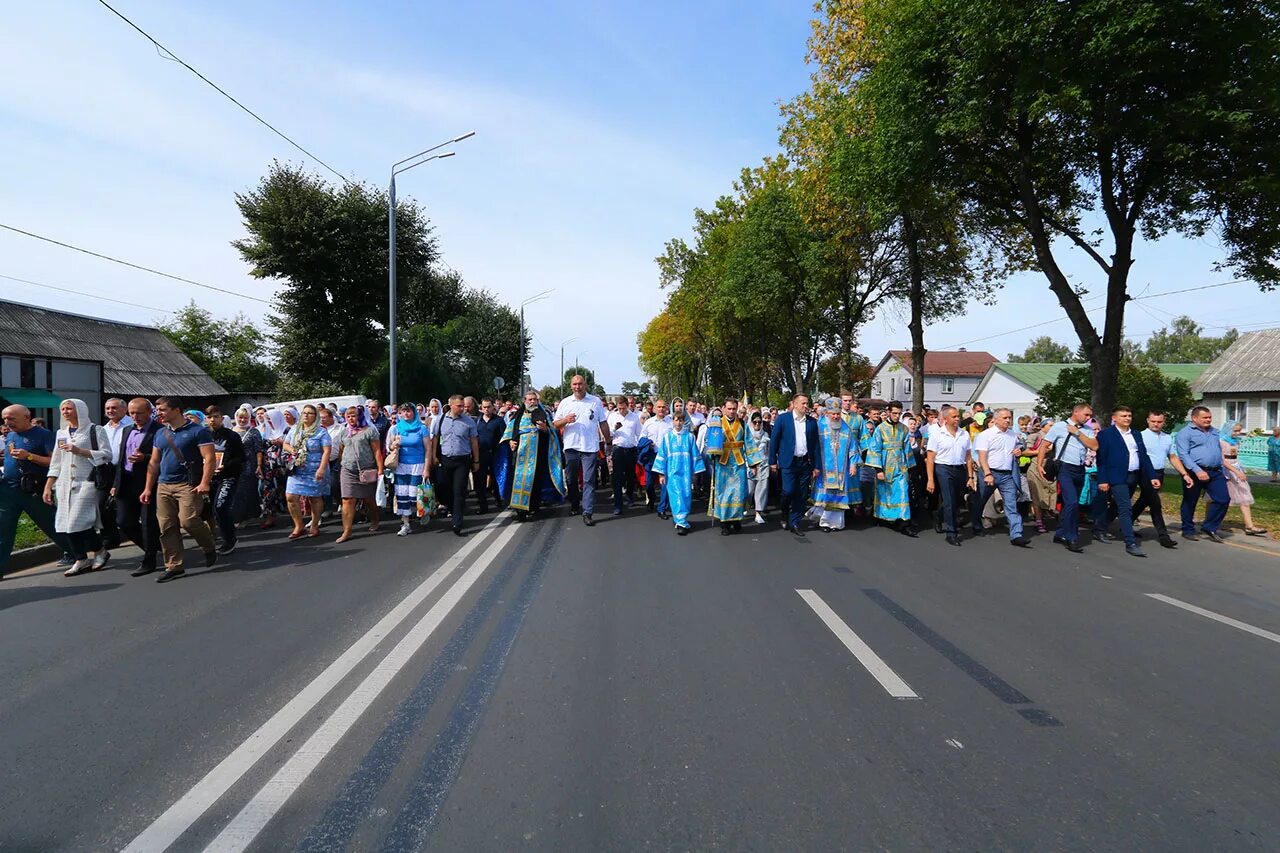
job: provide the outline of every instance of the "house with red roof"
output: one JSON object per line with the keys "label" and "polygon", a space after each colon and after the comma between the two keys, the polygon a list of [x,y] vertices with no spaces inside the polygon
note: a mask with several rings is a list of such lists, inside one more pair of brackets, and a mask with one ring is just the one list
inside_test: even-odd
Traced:
{"label": "house with red roof", "polygon": [[[997,358],[989,352],[960,349],[956,351],[926,351],[924,370],[924,403],[934,409],[948,403],[963,409],[991,365],[997,362]],[[888,401],[899,400],[910,406],[913,396],[913,380],[911,350],[890,350],[878,363],[871,381],[871,395]]]}

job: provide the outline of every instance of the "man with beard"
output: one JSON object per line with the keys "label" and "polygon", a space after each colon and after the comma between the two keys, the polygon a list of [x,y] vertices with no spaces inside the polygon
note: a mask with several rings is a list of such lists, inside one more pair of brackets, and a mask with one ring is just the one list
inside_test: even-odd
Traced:
{"label": "man with beard", "polygon": [[895,530],[914,538],[918,532],[910,521],[909,468],[916,462],[910,450],[908,430],[900,421],[903,407],[899,401],[889,403],[887,419],[878,425],[871,434],[866,460],[867,465],[875,471],[875,500],[874,513],[877,520],[890,523]]}
{"label": "man with beard", "polygon": [[721,535],[728,535],[739,530],[745,513],[748,482],[748,466],[755,471],[764,460],[750,432],[738,417],[738,401],[731,398],[723,402],[721,422],[724,433],[724,447],[719,453],[709,453],[713,472],[709,514],[721,522]]}
{"label": "man with beard", "polygon": [[819,446],[817,455],[818,471],[814,487],[814,504],[810,517],[817,517],[820,530],[831,531],[843,529],[845,525],[845,514],[848,510],[856,465],[857,443],[838,402],[833,398],[827,402],[826,417],[819,420]]}
{"label": "man with beard", "polygon": [[523,410],[518,412],[507,427],[503,439],[509,442],[512,453],[510,506],[515,512],[521,522],[540,509],[543,489],[549,482],[563,498],[566,492],[565,480],[558,434],[550,426],[550,416],[539,400],[538,391],[530,389],[525,395]]}

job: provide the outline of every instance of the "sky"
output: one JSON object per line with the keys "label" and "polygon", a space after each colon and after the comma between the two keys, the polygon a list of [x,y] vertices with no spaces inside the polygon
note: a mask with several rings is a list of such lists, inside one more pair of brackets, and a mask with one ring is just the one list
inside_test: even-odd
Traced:
{"label": "sky", "polygon": [[[609,391],[642,376],[636,362],[636,335],[665,302],[654,260],[670,237],[689,237],[693,211],[729,190],[740,169],[778,152],[779,106],[809,84],[805,56],[812,6],[808,0],[665,2],[340,2],[112,0],[112,5],[179,56],[346,177],[385,186],[390,163],[471,130],[477,135],[455,146],[458,155],[399,176],[396,189],[426,207],[449,267],[513,305],[550,288],[550,297],[526,307],[535,385],[556,383],[562,343],[567,365],[579,359]],[[233,196],[254,187],[274,159],[317,165],[216,93],[94,0],[47,0],[8,8],[0,35],[0,222],[234,292],[268,298],[273,285],[252,278],[230,242],[245,234]],[[263,319],[266,304],[156,277],[0,230],[0,274],[133,303],[124,305],[0,278],[2,299],[138,323],[158,322],[193,299],[216,315]],[[1040,273],[1025,273],[1006,282],[994,306],[971,304],[963,316],[926,329],[927,347],[985,349],[1002,358],[1043,333],[1074,345],[1074,335]],[[1127,332],[1140,340],[1178,314],[1189,312],[1212,331],[1280,326],[1280,297],[1240,284],[1131,303]],[[1213,265],[1223,254],[1213,240],[1173,239],[1139,246],[1131,280],[1133,293],[1155,293],[1233,280]],[[910,346],[905,317],[888,310],[861,332],[859,347],[874,363],[888,350]],[[1066,250],[1068,275],[1097,295],[1103,286],[1092,262]],[[367,297],[385,303],[385,288]]]}

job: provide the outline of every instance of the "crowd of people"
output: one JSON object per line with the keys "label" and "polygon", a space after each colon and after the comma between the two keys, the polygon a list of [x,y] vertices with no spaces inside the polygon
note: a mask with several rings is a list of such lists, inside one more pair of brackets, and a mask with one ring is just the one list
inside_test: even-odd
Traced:
{"label": "crowd of people", "polygon": [[[143,551],[133,577],[159,572],[159,583],[184,576],[186,533],[201,551],[206,567],[234,552],[244,526],[272,527],[286,513],[292,525],[288,540],[319,536],[325,518],[340,518],[339,545],[363,530],[378,533],[384,510],[399,518],[397,536],[408,536],[433,517],[447,518],[454,535],[465,536],[465,508],[473,496],[478,513],[508,506],[521,522],[564,500],[587,526],[595,526],[596,488],[610,489],[615,517],[638,506],[671,522],[677,536],[691,532],[694,500],[707,500],[707,514],[725,537],[740,531],[745,521],[764,525],[770,505],[778,506],[783,527],[799,538],[811,527],[832,533],[859,519],[915,537],[930,525],[954,547],[1006,520],[1011,545],[1030,548],[1029,526],[1042,534],[1056,517],[1053,541],[1080,553],[1082,520],[1092,528],[1091,542],[1112,542],[1116,523],[1129,555],[1145,557],[1134,524],[1146,510],[1161,546],[1177,547],[1164,521],[1159,494],[1169,468],[1182,480],[1181,536],[1222,542],[1220,527],[1229,505],[1240,507],[1249,536],[1266,533],[1252,522],[1250,484],[1237,459],[1240,425],[1218,432],[1206,407],[1196,407],[1176,439],[1166,431],[1167,413],[1145,411],[1142,431],[1128,407],[1117,406],[1103,430],[1086,403],[1058,421],[974,405],[968,413],[951,406],[912,412],[899,403],[830,396],[813,407],[807,394],[797,394],[783,411],[730,398],[711,408],[696,400],[600,399],[575,375],[571,394],[552,407],[531,389],[520,402],[464,397],[383,406],[377,399],[345,408],[319,402],[300,406],[187,409],[178,397],[106,401],[103,424],[95,424],[83,400],[62,401],[59,428],[51,432],[19,404],[3,409],[3,477],[0,481],[0,575],[7,566],[20,516],[25,513],[64,552],[59,565],[68,577],[103,569],[120,543],[129,539]],[[1269,443],[1273,481],[1280,468],[1279,428]],[[1200,525],[1193,518],[1202,493],[1209,499]]]}

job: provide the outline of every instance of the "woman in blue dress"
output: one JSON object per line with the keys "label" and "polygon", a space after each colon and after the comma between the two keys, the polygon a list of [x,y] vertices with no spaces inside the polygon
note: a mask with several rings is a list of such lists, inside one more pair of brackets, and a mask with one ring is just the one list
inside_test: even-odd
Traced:
{"label": "woman in blue dress", "polygon": [[288,478],[286,489],[288,508],[295,527],[288,538],[293,541],[304,535],[302,501],[305,497],[309,502],[311,520],[309,536],[318,537],[324,497],[329,491],[329,460],[332,442],[328,431],[319,425],[316,406],[307,403],[302,409],[300,422],[291,430],[284,444],[284,450],[293,457],[294,467]]}
{"label": "woman in blue dress", "polygon": [[1271,475],[1271,482],[1275,483],[1280,477],[1280,426],[1273,428],[1273,435],[1267,440],[1268,456],[1268,469]]}
{"label": "woman in blue dress", "polygon": [[396,451],[396,464],[394,470],[395,498],[395,512],[403,519],[396,536],[408,536],[412,529],[412,519],[418,516],[418,492],[424,477],[429,432],[412,404],[402,403],[398,411],[399,417],[395,427],[388,432],[388,452]]}

